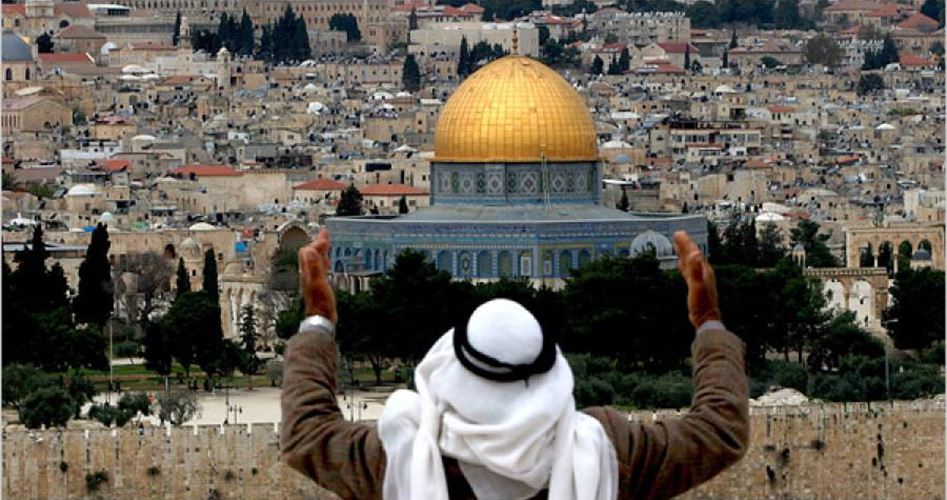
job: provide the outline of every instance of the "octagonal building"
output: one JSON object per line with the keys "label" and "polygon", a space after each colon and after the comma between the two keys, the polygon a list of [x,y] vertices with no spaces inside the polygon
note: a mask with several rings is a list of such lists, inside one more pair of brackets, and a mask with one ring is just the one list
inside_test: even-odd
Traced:
{"label": "octagonal building", "polygon": [[401,216],[332,217],[327,220],[333,243],[331,259],[337,283],[360,289],[360,278],[383,272],[393,265],[396,254],[408,248],[423,252],[438,267],[461,279],[494,280],[503,277],[525,277],[537,285],[560,287],[570,270],[604,256],[630,256],[652,249],[664,265],[673,265],[675,256],[669,240],[675,230],[685,230],[706,251],[706,219],[703,215],[628,213],[602,205],[601,163],[598,156],[595,124],[584,100],[560,74],[537,61],[523,56],[507,56],[482,67],[466,79],[444,105],[435,133],[435,150],[430,173],[431,185],[430,206]]}

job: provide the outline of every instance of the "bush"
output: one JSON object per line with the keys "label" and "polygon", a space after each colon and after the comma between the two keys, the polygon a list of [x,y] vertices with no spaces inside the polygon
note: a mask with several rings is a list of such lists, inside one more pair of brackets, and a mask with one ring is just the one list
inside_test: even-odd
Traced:
{"label": "bush", "polygon": [[578,407],[599,406],[612,404],[615,397],[615,392],[613,387],[602,379],[595,377],[575,381],[574,396]]}
{"label": "bush", "polygon": [[105,403],[98,405],[93,405],[89,410],[88,417],[101,423],[106,427],[109,427],[119,419],[120,410],[111,404]]}
{"label": "bush", "polygon": [[635,407],[642,409],[671,408],[681,408],[690,406],[693,395],[693,387],[690,379],[679,374],[668,374],[657,377],[648,377],[643,379],[634,390],[632,394],[632,400]]}
{"label": "bush", "polygon": [[115,347],[115,357],[126,358],[135,357],[139,356],[140,352],[140,348],[139,344],[133,341],[127,341],[119,343]]}
{"label": "bush", "polygon": [[86,488],[89,493],[97,491],[102,483],[108,482],[109,478],[108,472],[104,470],[100,470],[94,473],[87,473],[85,477],[86,483]]}
{"label": "bush", "polygon": [[151,409],[147,394],[140,392],[135,393],[124,393],[118,402],[118,409],[130,414],[133,418],[139,411],[143,415],[151,415]]}
{"label": "bush", "polygon": [[278,360],[273,360],[269,360],[266,364],[265,370],[266,376],[270,382],[271,387],[281,386],[283,375],[283,362]]}
{"label": "bush", "polygon": [[27,428],[36,429],[44,425],[48,427],[57,426],[65,426],[72,414],[74,402],[66,390],[58,387],[45,387],[37,390],[24,398],[20,408],[19,416],[20,420]]}
{"label": "bush", "polygon": [[755,398],[765,393],[770,387],[775,386],[794,389],[804,393],[808,390],[808,378],[806,370],[801,364],[783,361],[767,360],[758,367],[750,377],[750,397]]}
{"label": "bush", "polygon": [[933,342],[928,348],[924,349],[920,352],[920,361],[927,364],[944,366],[945,362],[945,344],[943,340]]}
{"label": "bush", "polygon": [[177,426],[181,425],[192,419],[200,409],[196,399],[196,396],[189,391],[176,390],[169,393],[160,393],[158,396],[159,412],[158,414],[162,421],[168,421]]}
{"label": "bush", "polygon": [[903,366],[904,372],[898,371],[890,374],[891,395],[892,399],[913,399],[929,397],[945,392],[945,384],[943,376],[938,373],[938,369],[932,366],[921,365]]}

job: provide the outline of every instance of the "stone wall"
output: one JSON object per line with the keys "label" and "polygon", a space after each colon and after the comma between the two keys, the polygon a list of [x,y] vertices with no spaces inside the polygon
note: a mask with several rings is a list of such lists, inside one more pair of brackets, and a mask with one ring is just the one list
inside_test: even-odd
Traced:
{"label": "stone wall", "polygon": [[[333,498],[287,467],[278,463],[278,433],[273,424],[251,426],[209,427],[170,429],[149,428],[140,436],[137,429],[48,431],[33,433],[14,431],[3,433],[3,497],[23,499],[132,498],[220,499],[243,498]],[[684,497],[693,499],[716,498],[905,498],[944,498],[944,402],[830,405],[783,408],[755,408],[752,413],[751,449],[740,463]],[[110,477],[96,492],[87,493],[85,474],[105,469]],[[645,422],[673,416],[674,412],[632,414],[631,419]]]}

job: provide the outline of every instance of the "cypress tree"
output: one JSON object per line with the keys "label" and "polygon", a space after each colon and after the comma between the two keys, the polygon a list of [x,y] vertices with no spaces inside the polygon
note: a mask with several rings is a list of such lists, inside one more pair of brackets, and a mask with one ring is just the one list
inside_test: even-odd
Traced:
{"label": "cypress tree", "polygon": [[459,58],[458,62],[457,73],[460,78],[463,78],[469,75],[471,67],[470,54],[467,40],[465,36],[463,36],[461,42],[459,52]]}
{"label": "cypress tree", "polygon": [[33,231],[33,235],[30,244],[15,254],[14,260],[18,265],[16,269],[12,274],[13,279],[16,284],[17,299],[25,308],[25,312],[41,312],[45,307],[46,272],[45,261],[49,255],[43,240],[43,230],[41,225],[35,225]]}
{"label": "cypress tree", "polygon": [[204,266],[203,273],[202,290],[216,299],[219,295],[217,266],[213,248],[206,250],[204,257]]}
{"label": "cypress tree", "polygon": [[406,56],[403,67],[402,78],[403,87],[408,91],[415,92],[419,90],[421,85],[421,77],[419,67],[415,59],[414,55],[410,54]]}
{"label": "cypress tree", "polygon": [[690,46],[688,42],[685,46],[684,65],[684,69],[686,70],[690,70],[691,68],[691,64],[690,49],[689,51]]}
{"label": "cypress tree", "polygon": [[402,196],[399,201],[399,214],[407,214],[409,211],[408,205],[405,196]]}
{"label": "cypress tree", "polygon": [[174,21],[172,40],[174,46],[178,46],[180,39],[180,34],[182,19],[181,12],[179,9],[176,14],[175,23]]}
{"label": "cypress tree", "polygon": [[413,6],[409,18],[409,30],[418,30],[418,18],[416,10]]}
{"label": "cypress tree", "polygon": [[[593,60],[590,70],[591,75],[599,75],[603,74],[603,70],[604,62],[600,56],[596,55]],[[609,68],[611,69],[612,64]]]}
{"label": "cypress tree", "polygon": [[630,54],[626,46],[621,52],[618,63],[619,63],[619,69],[620,73],[627,72],[630,68]]}
{"label": "cypress tree", "polygon": [[882,48],[880,54],[880,60],[881,58],[880,66],[883,68],[889,64],[896,63],[900,60],[897,47],[889,34],[886,34],[884,39]]}
{"label": "cypress tree", "polygon": [[255,43],[254,36],[254,30],[253,23],[245,8],[244,7],[240,25],[240,54],[246,56],[252,55],[254,50]]}
{"label": "cypress tree", "polygon": [[[217,35],[217,43],[221,46],[226,46],[231,44],[230,22],[228,14],[225,11],[221,16],[218,26]],[[230,50],[229,46],[227,50]]]}
{"label": "cypress tree", "polygon": [[355,184],[351,184],[346,190],[342,192],[336,213],[337,216],[351,216],[362,215],[362,195],[354,185]]}
{"label": "cypress tree", "polygon": [[105,325],[113,310],[113,289],[111,277],[111,267],[108,258],[108,253],[110,246],[107,227],[100,222],[93,232],[85,258],[79,268],[79,275],[78,292],[73,303],[77,321],[81,323],[93,324],[101,327]]}
{"label": "cypress tree", "polygon": [[729,46],[730,49],[735,48],[738,46],[738,39],[735,30],[733,30]]}
{"label": "cypress tree", "polygon": [[176,298],[187,292],[191,291],[191,286],[188,271],[184,263],[183,258],[179,258],[176,274]]}
{"label": "cypress tree", "polygon": [[729,50],[725,49],[723,54],[722,57],[722,66],[725,68],[729,68]]}

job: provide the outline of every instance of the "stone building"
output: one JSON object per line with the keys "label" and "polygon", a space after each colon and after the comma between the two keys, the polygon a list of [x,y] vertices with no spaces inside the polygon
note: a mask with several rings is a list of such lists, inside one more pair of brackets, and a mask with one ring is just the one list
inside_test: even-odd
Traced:
{"label": "stone building", "polygon": [[[673,41],[690,41],[691,27],[690,18],[683,12],[637,12],[631,13],[620,11],[616,9],[603,9],[589,16],[588,29],[603,33],[615,34],[621,43],[633,44],[638,46]],[[692,55],[697,55],[696,49]]]}
{"label": "stone building", "polygon": [[2,105],[2,123],[5,134],[14,134],[18,132],[28,132],[48,130],[60,126],[71,127],[73,123],[72,110],[52,97],[39,95],[41,96],[13,97],[4,99]]}
{"label": "stone building", "polygon": [[433,25],[415,30],[411,30],[410,37],[409,53],[430,57],[442,54],[456,61],[463,37],[467,39],[468,47],[472,47],[482,41],[492,46],[499,45],[507,52],[535,57],[539,56],[539,37],[537,28],[530,23],[494,23],[468,22],[462,23]]}

